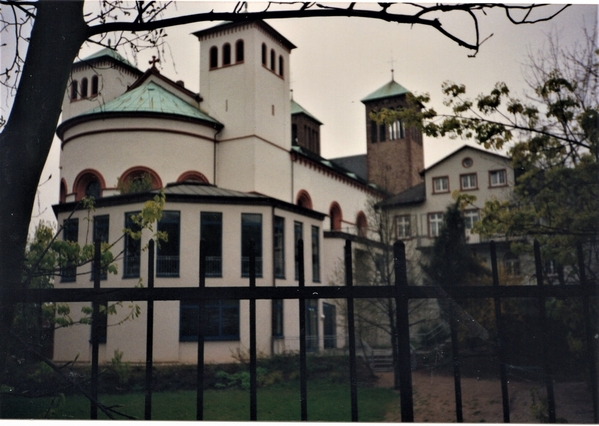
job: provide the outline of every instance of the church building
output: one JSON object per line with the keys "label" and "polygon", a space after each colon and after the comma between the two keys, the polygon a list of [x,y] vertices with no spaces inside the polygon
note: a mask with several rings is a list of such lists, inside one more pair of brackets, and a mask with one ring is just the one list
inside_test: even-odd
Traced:
{"label": "church building", "polygon": [[[63,120],[56,131],[61,141],[60,171],[61,175],[60,202],[53,207],[59,224],[64,226],[63,239],[86,245],[96,239],[111,243],[119,273],[102,275],[102,288],[145,285],[148,258],[143,248],[154,235],[146,229],[140,241],[123,234],[123,228],[134,226],[131,218],[162,189],[166,198],[163,215],[154,230],[169,234],[156,250],[156,287],[198,287],[200,238],[206,240],[207,286],[249,286],[249,240],[257,242],[257,286],[296,286],[298,275],[294,243],[301,237],[305,242],[305,285],[327,286],[334,281],[343,257],[343,245],[348,237],[359,246],[374,236],[365,213],[368,203],[378,202],[421,183],[424,170],[422,136],[417,130],[403,127],[401,122],[380,126],[370,120],[369,112],[379,107],[402,107],[407,90],[393,80],[364,98],[367,154],[334,160],[321,157],[320,121],[290,97],[290,60],[296,46],[264,21],[226,23],[194,33],[200,48],[199,95],[161,74],[153,63],[145,73],[108,48],[73,64],[71,83],[64,99]],[[195,362],[197,350],[197,304],[175,301],[155,302],[155,362]],[[207,305],[209,320],[205,351],[206,362],[230,362],[232,355],[249,347],[248,301],[219,301]],[[257,301],[258,353],[265,355],[299,350],[298,306],[295,300]],[[145,317],[122,321],[130,312],[126,301],[116,315],[109,315],[101,337],[100,361],[109,361],[116,350],[124,352],[124,361],[145,360]],[[344,328],[335,302],[321,299],[308,302],[306,322],[309,350],[326,350],[345,346]],[[90,326],[78,326],[55,331],[54,356],[55,361],[90,360]],[[58,288],[92,287],[91,266],[64,269],[54,285]],[[95,210],[89,211],[80,201],[87,196],[95,197]],[[74,303],[70,307],[74,320],[82,305]],[[146,303],[138,303],[143,313]]]}

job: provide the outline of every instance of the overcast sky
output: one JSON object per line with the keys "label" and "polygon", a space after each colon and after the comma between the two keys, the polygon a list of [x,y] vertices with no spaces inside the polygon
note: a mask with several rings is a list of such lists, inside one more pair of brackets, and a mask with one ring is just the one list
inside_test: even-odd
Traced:
{"label": "overcast sky", "polygon": [[[413,27],[369,19],[353,18],[310,18],[267,21],[279,32],[298,47],[292,51],[290,69],[294,99],[321,121],[321,154],[328,158],[366,153],[366,135],[364,107],[360,100],[389,81],[393,67],[395,81],[416,94],[427,93],[431,94],[431,103],[438,112],[442,107],[441,84],[447,80],[466,84],[470,96],[489,91],[497,81],[505,81],[515,95],[521,95],[526,88],[522,75],[529,52],[536,52],[547,46],[547,37],[556,33],[562,46],[570,46],[584,37],[583,28],[597,32],[598,9],[596,4],[578,4],[567,9],[549,22],[518,26],[511,24],[499,8],[479,17],[481,39],[493,34],[483,45],[475,58],[468,57],[472,52],[459,46],[431,28]],[[192,32],[213,26],[217,23],[203,23],[168,29],[166,53],[159,68],[164,75],[174,80],[184,80],[190,90],[199,91],[199,45]],[[41,181],[52,175],[52,179],[41,187],[40,208],[35,211],[45,211],[40,217],[45,220],[53,220],[50,205],[58,201],[59,173],[58,168],[59,144],[55,143]],[[214,3],[186,1],[175,5],[168,14],[196,13],[204,11],[232,11],[235,5],[234,1]],[[425,139],[425,166],[435,162],[464,143],[459,141]],[[473,28],[465,14],[453,16],[447,14],[440,16],[469,41],[473,40]],[[148,61],[155,52],[145,50],[137,56],[137,65],[143,72],[149,67]],[[84,46],[80,56],[84,57],[98,50],[98,45]],[[249,10],[255,12],[261,5],[257,3],[250,3]],[[130,60],[135,60],[123,50],[122,54]]]}

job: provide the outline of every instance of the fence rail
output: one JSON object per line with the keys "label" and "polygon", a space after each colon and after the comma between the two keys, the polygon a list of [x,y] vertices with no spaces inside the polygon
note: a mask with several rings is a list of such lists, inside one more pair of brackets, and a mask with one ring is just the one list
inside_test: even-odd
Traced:
{"label": "fence rail", "polygon": [[[147,301],[146,378],[145,419],[150,421],[152,409],[152,381],[154,301],[197,300],[201,312],[204,301],[224,299],[250,301],[249,323],[250,337],[250,420],[257,420],[256,343],[256,300],[298,299],[300,331],[299,343],[300,365],[301,420],[308,421],[307,392],[307,369],[306,364],[307,342],[305,314],[307,299],[347,299],[348,348],[349,352],[351,415],[352,421],[358,421],[358,403],[356,365],[356,347],[354,321],[354,298],[391,298],[395,300],[397,311],[396,319],[401,418],[403,422],[413,422],[414,417],[408,308],[409,299],[442,299],[451,298],[494,299],[495,317],[499,337],[498,354],[502,393],[504,422],[510,421],[506,357],[502,323],[501,298],[536,298],[540,303],[539,318],[543,328],[543,369],[548,399],[548,416],[551,423],[556,421],[552,373],[550,367],[549,336],[546,326],[544,303],[547,298],[577,297],[582,299],[593,406],[594,422],[599,423],[599,392],[597,382],[596,356],[592,331],[592,316],[589,298],[598,296],[597,287],[586,280],[582,249],[578,248],[579,266],[581,281],[579,285],[549,286],[543,284],[542,264],[538,243],[535,243],[535,262],[537,270],[537,286],[501,286],[498,277],[495,244],[491,241],[492,286],[457,286],[444,290],[437,287],[408,285],[406,270],[405,247],[401,241],[396,242],[394,248],[395,286],[353,286],[351,241],[345,241],[345,286],[305,286],[303,240],[298,240],[299,285],[295,287],[256,287],[256,266],[260,260],[252,253],[247,261],[249,287],[206,287],[205,279],[211,269],[207,264],[203,241],[200,245],[200,266],[199,287],[178,287],[154,288],[154,243],[150,240],[147,288],[100,288],[100,242],[96,241],[94,267],[94,288],[25,290],[17,295],[18,302],[91,302],[93,307],[92,322],[92,361],[91,394],[93,398],[90,414],[91,419],[98,418],[98,381],[99,307],[102,303],[118,300]],[[201,326],[198,334],[196,418],[203,421],[204,343]],[[459,352],[455,330],[452,330],[456,410],[456,421],[463,421],[459,364]]]}

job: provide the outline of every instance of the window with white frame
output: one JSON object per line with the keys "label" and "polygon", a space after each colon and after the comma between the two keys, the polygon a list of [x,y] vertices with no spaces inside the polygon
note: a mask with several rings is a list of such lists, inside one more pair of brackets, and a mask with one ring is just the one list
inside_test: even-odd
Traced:
{"label": "window with white frame", "polygon": [[505,169],[503,170],[490,171],[489,174],[489,186],[492,187],[504,186],[507,185],[507,179],[506,170]]}
{"label": "window with white frame", "polygon": [[446,175],[445,177],[439,177],[433,178],[433,193],[444,193],[449,192],[449,179]]}
{"label": "window with white frame", "polygon": [[396,217],[396,221],[397,237],[399,239],[405,239],[411,237],[410,216],[408,215],[402,215]]}
{"label": "window with white frame", "polygon": [[462,176],[460,178],[461,190],[470,190],[477,189],[477,177],[476,173],[471,174],[460,175]]}
{"label": "window with white frame", "polygon": [[479,219],[479,211],[477,210],[465,210],[463,214],[465,224],[465,228],[470,231],[471,231],[474,225]]}
{"label": "window with white frame", "polygon": [[443,222],[443,213],[431,213],[428,215],[429,225],[429,236],[431,237],[435,237],[439,235]]}
{"label": "window with white frame", "polygon": [[392,140],[403,139],[404,137],[404,129],[402,124],[400,120],[398,120],[389,125],[389,139]]}

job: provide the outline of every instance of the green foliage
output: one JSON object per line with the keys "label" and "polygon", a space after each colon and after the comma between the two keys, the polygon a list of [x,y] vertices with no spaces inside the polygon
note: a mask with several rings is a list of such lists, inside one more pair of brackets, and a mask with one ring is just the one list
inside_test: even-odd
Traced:
{"label": "green foliage", "polygon": [[117,349],[115,349],[114,354],[111,360],[111,364],[112,370],[116,373],[118,380],[119,385],[124,385],[128,384],[131,377],[131,368],[129,363],[123,362],[123,358],[124,352]]}
{"label": "green foliage", "polygon": [[152,176],[148,173],[144,173],[129,179],[122,180],[119,177],[117,183],[117,188],[121,194],[139,193],[149,191],[153,189],[152,184]]}

